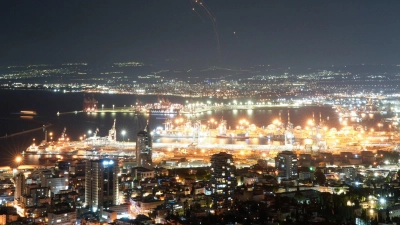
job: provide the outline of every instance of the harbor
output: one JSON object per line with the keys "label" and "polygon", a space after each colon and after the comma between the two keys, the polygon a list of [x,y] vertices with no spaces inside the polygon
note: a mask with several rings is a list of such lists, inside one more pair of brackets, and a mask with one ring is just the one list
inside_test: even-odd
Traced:
{"label": "harbor", "polygon": [[[262,159],[272,160],[278,153],[287,150],[299,153],[336,153],[340,151],[358,152],[377,148],[390,149],[397,149],[397,121],[395,116],[396,108],[392,107],[383,114],[383,108],[389,104],[380,100],[357,99],[308,101],[304,100],[284,101],[270,101],[266,100],[252,101],[235,100],[213,101],[207,100],[195,102],[183,99],[172,102],[166,98],[162,99],[158,97],[157,101],[147,100],[154,103],[144,103],[136,99],[132,105],[125,104],[127,101],[99,101],[93,97],[85,101],[81,110],[62,110],[48,117],[49,121],[41,121],[52,125],[43,129],[42,125],[27,133],[23,133],[9,138],[25,137],[29,136],[31,141],[28,146],[19,150],[34,164],[52,162],[62,159],[75,158],[109,157],[135,159],[136,135],[148,122],[153,141],[153,152],[154,162],[160,162],[170,159],[186,158],[190,162],[202,162],[206,163],[205,155],[221,151],[232,152],[240,163],[245,164]],[[42,113],[41,110],[26,122],[36,122]],[[366,114],[365,108],[372,108],[376,113]],[[153,110],[162,110],[158,114]],[[86,108],[95,110],[82,110]]]}

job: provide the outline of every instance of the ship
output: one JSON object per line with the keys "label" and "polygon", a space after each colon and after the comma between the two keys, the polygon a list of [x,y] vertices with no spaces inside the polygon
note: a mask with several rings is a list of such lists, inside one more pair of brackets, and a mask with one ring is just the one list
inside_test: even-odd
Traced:
{"label": "ship", "polygon": [[247,136],[243,136],[237,135],[238,136],[231,135],[233,136],[223,135],[217,135],[216,138],[225,138],[236,139],[241,140],[248,139],[251,137]]}
{"label": "ship", "polygon": [[216,135],[217,138],[232,138],[232,136],[222,135]]}
{"label": "ship", "polygon": [[147,111],[152,114],[179,114],[179,111],[181,110],[177,109],[169,109],[165,110],[161,109],[151,109]]}
{"label": "ship", "polygon": [[[168,118],[167,117],[164,123],[164,128],[162,127],[157,127],[153,132],[155,137],[161,137],[182,138],[191,138],[198,137],[203,136],[201,137],[205,137],[209,134],[201,127],[201,121],[197,120],[186,120],[182,117],[178,117],[174,121]],[[159,117],[158,119],[164,119],[160,117]]]}
{"label": "ship", "polygon": [[180,104],[171,103],[168,99],[160,98],[158,98],[158,103],[148,104],[146,106],[148,113],[153,114],[179,114],[181,109],[184,107]]}
{"label": "ship", "polygon": [[233,136],[233,138],[238,139],[249,139],[249,137],[247,133],[240,133],[235,136]]}
{"label": "ship", "polygon": [[227,132],[227,121],[222,118],[220,121],[218,128],[217,126],[218,135],[217,133],[216,138],[224,138],[241,139],[248,139],[249,137],[247,133],[242,133],[235,135],[234,134],[228,135]]}

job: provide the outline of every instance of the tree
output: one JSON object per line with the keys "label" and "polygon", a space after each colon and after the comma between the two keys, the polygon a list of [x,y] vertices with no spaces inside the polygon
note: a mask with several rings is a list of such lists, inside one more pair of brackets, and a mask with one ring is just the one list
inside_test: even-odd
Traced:
{"label": "tree", "polygon": [[148,215],[151,219],[156,219],[157,215],[157,214],[156,210],[153,210],[149,212]]}
{"label": "tree", "polygon": [[303,203],[306,199],[302,193],[298,191],[297,191],[294,196],[294,199],[299,203]]}
{"label": "tree", "polygon": [[326,180],[326,178],[324,174],[321,170],[317,170],[314,174],[314,179],[317,183],[321,185],[325,184]]}
{"label": "tree", "polygon": [[368,217],[367,219],[367,214],[365,209],[362,209],[361,218],[363,221],[367,221]]}

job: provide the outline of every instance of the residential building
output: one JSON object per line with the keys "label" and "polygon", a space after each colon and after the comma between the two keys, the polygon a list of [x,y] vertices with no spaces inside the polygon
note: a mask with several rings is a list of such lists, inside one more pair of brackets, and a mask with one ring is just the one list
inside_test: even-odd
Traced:
{"label": "residential building", "polygon": [[68,211],[61,211],[48,213],[48,225],[67,225],[75,224],[77,218],[77,214],[75,210],[70,210]]}
{"label": "residential building", "polygon": [[152,140],[148,124],[147,123],[146,129],[142,130],[137,133],[136,148],[136,155],[137,167],[141,167],[152,168]]}
{"label": "residential building", "polygon": [[230,205],[230,196],[232,195],[237,184],[236,175],[235,177],[236,168],[234,165],[233,155],[224,152],[220,152],[211,156],[211,177],[210,181],[211,193],[213,200],[214,207],[219,208],[224,208]]}
{"label": "residential building", "polygon": [[297,179],[298,177],[297,155],[290,151],[281,151],[283,152],[279,153],[275,159],[275,163],[277,174],[278,177],[282,179]]}
{"label": "residential building", "polygon": [[134,167],[136,168],[132,168],[132,173],[134,177],[138,180],[143,180],[147,178],[154,178],[155,172],[154,170],[143,167]]}
{"label": "residential building", "polygon": [[23,173],[18,173],[15,178],[15,186],[14,199],[15,203],[19,204],[20,199],[23,194],[25,187],[25,177]]}
{"label": "residential building", "polygon": [[91,211],[95,212],[99,210],[101,215],[103,208],[109,206],[113,205],[117,205],[118,195],[118,167],[117,162],[112,159],[101,159],[99,160],[88,160],[86,163],[85,191],[85,202]]}

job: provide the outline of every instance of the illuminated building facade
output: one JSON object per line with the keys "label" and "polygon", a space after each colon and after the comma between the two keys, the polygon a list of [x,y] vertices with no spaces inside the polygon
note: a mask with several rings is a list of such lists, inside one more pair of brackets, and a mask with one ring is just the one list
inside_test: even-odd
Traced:
{"label": "illuminated building facade", "polygon": [[63,177],[69,178],[67,177],[69,177],[70,163],[71,162],[63,161],[57,161],[55,164],[55,171],[57,175],[58,173],[58,176]]}
{"label": "illuminated building facade", "polygon": [[152,139],[150,133],[148,123],[145,129],[137,133],[136,148],[136,157],[137,167],[153,168],[152,167]]}
{"label": "illuminated building facade", "polygon": [[86,161],[85,189],[85,196],[86,206],[89,206],[90,211],[96,212],[99,210],[101,215],[103,208],[112,205],[117,205],[118,195],[118,163],[112,159],[101,159],[99,160],[90,160]]}
{"label": "illuminated building facade", "polygon": [[298,177],[297,155],[290,151],[281,151],[283,152],[279,153],[275,159],[275,164],[277,173],[277,177],[281,179],[297,179]]}
{"label": "illuminated building facade", "polygon": [[77,216],[77,212],[75,210],[71,210],[69,211],[51,212],[48,213],[48,225],[58,225],[71,224],[75,224]]}
{"label": "illuminated building facade", "polygon": [[18,204],[20,200],[22,195],[23,195],[25,187],[25,177],[23,173],[18,173],[15,178],[15,186],[14,199],[16,204]]}
{"label": "illuminated building facade", "polygon": [[212,198],[214,207],[219,208],[224,208],[230,205],[230,195],[232,195],[237,184],[237,181],[235,176],[236,168],[234,165],[233,155],[224,152],[220,152],[211,156],[211,180],[210,178],[211,194]]}

